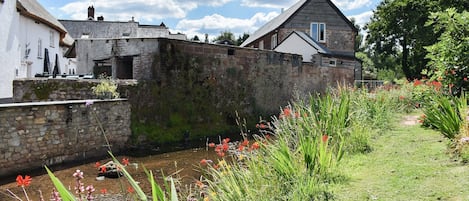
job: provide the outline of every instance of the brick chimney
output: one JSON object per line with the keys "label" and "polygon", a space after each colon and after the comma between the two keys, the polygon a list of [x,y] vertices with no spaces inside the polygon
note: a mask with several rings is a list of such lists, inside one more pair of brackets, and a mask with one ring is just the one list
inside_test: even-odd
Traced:
{"label": "brick chimney", "polygon": [[95,10],[93,6],[92,5],[88,7],[88,20],[94,20],[94,18]]}

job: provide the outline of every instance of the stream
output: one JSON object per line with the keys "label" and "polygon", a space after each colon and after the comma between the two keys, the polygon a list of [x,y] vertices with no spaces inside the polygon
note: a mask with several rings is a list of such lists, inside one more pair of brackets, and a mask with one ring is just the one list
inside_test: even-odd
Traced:
{"label": "stream", "polygon": [[[157,178],[157,182],[162,186],[162,173],[166,176],[178,172],[174,176],[181,185],[188,185],[193,184],[196,180],[200,178],[202,166],[199,166],[201,159],[209,159],[216,160],[219,158],[213,150],[214,149],[198,148],[191,149],[141,157],[135,156],[120,155],[116,157],[120,162],[124,158],[129,158],[129,164],[126,169],[136,181],[140,182],[140,185],[146,194],[151,192],[151,188],[147,179],[143,166],[145,166],[148,170],[152,170]],[[97,180],[98,169],[95,166],[96,162],[103,164],[111,160],[110,158],[100,160],[77,165],[72,167],[51,169],[57,178],[59,178],[64,185],[69,187],[74,193],[75,179],[72,175],[78,169],[85,173],[82,181],[85,187],[92,184],[96,190],[95,194],[100,194],[105,190],[109,194],[120,194],[127,191],[129,185],[125,178],[111,179],[113,178],[106,178],[102,181]],[[36,176],[32,176],[32,180],[31,185],[25,188],[31,200],[39,200],[39,190],[41,190],[45,200],[49,200],[52,193],[53,185],[47,174],[43,173]],[[6,195],[8,189],[15,193],[25,201],[21,187],[17,187],[15,178],[6,178],[12,181],[1,181],[0,192],[0,200],[14,200]]]}

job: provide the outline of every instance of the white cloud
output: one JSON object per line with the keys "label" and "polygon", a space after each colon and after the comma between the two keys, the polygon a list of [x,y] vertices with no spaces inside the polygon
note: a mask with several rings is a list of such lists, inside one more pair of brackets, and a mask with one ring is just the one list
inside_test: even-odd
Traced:
{"label": "white cloud", "polygon": [[231,18],[225,17],[219,14],[214,14],[204,17],[200,19],[183,19],[177,24],[176,29],[181,30],[189,36],[189,38],[193,36],[192,34],[200,36],[203,35],[201,32],[206,32],[212,35],[215,34],[219,34],[220,31],[226,30],[231,32],[235,34],[235,36],[241,35],[243,33],[252,33],[265,23],[276,17],[280,13],[274,12],[268,13],[257,13],[249,19]]}
{"label": "white cloud", "polygon": [[346,10],[352,10],[360,8],[369,6],[372,4],[372,0],[332,0],[332,1],[335,5],[341,9]]}
{"label": "white cloud", "polygon": [[241,0],[241,5],[243,6],[250,7],[254,7],[273,8],[284,8],[286,9],[290,7],[299,0]]}
{"label": "white cloud", "polygon": [[[95,10],[95,17],[103,15],[108,20],[114,20],[125,21],[130,20],[133,16],[137,21],[142,20],[151,21],[172,18],[180,19],[186,17],[188,12],[197,8],[200,6],[221,6],[233,0],[101,0],[93,3]],[[60,8],[60,10],[68,15],[73,19],[84,20],[87,18],[87,9],[90,4],[88,1],[80,1],[76,0],[75,2],[71,2]]]}
{"label": "white cloud", "polygon": [[367,11],[362,13],[361,13],[357,15],[348,16],[349,19],[355,19],[355,23],[359,25],[362,29],[363,27],[366,23],[370,21],[371,16],[373,15],[373,11]]}

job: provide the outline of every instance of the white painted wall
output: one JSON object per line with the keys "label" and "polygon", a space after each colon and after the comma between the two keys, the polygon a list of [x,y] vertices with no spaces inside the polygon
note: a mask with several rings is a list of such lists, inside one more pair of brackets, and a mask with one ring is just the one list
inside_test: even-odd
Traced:
{"label": "white painted wall", "polygon": [[1,21],[0,34],[0,98],[11,98],[13,94],[12,82],[15,77],[15,69],[19,68],[21,52],[20,44],[20,40],[17,34],[19,31],[18,20],[19,22],[19,15],[16,9],[16,0],[6,0],[2,3],[0,3],[0,17]]}
{"label": "white painted wall", "polygon": [[292,34],[274,49],[275,51],[287,53],[297,54],[302,55],[303,61],[304,62],[311,62],[312,60],[312,55],[317,54],[318,52],[314,47],[309,44],[304,40],[296,34]]}
{"label": "white painted wall", "polygon": [[[20,15],[19,24],[20,24],[19,35],[20,40],[22,64],[30,64],[28,65],[21,65],[17,78],[22,78],[33,77],[37,74],[42,74],[45,56],[45,48],[47,48],[49,53],[50,68],[49,72],[52,73],[53,68],[55,64],[55,57],[57,53],[60,58],[63,54],[61,48],[59,45],[60,33],[56,30],[46,25],[36,21],[30,18],[26,17]],[[60,72],[62,73],[64,72],[63,65],[59,63],[61,67]],[[26,50],[30,48],[29,55],[26,55]],[[39,41],[41,41],[42,45],[39,45]],[[53,36],[51,39],[51,32]]]}

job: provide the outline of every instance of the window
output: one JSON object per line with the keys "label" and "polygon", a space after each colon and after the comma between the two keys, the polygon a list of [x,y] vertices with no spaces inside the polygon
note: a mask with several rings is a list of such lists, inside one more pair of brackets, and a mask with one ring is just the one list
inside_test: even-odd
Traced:
{"label": "window", "polygon": [[259,43],[259,49],[264,49],[264,42],[262,39]]}
{"label": "window", "polygon": [[337,62],[337,60],[336,59],[332,59],[330,60],[329,61],[329,66],[335,67]]}
{"label": "window", "polygon": [[37,56],[38,58],[42,58],[42,40],[40,37],[38,40],[38,51],[36,52],[38,52]]}
{"label": "window", "polygon": [[324,23],[311,23],[311,28],[310,33],[311,31],[311,37],[315,40],[319,42],[326,42],[326,24]]}
{"label": "window", "polygon": [[272,35],[271,40],[271,49],[274,49],[277,45],[278,38],[277,34],[273,34],[275,35]]}
{"label": "window", "polygon": [[54,31],[50,30],[50,47],[55,47],[55,35]]}
{"label": "window", "polygon": [[81,38],[84,39],[88,39],[90,34],[88,33],[82,33],[82,34]]}

